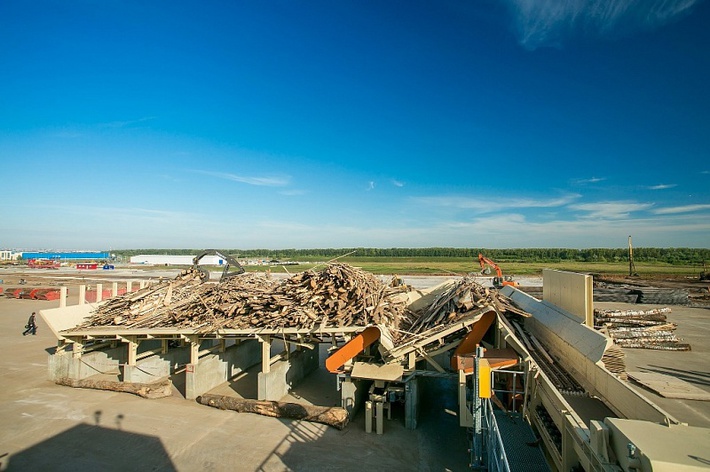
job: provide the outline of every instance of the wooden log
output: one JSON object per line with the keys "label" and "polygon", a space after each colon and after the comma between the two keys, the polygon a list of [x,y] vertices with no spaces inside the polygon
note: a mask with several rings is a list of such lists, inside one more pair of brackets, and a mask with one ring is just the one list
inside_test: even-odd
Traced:
{"label": "wooden log", "polygon": [[157,382],[148,384],[144,383],[138,383],[122,382],[106,380],[76,379],[60,378],[55,381],[58,385],[62,385],[77,388],[86,388],[112,391],[129,393],[150,399],[168,397],[172,395],[172,383],[170,379],[166,378]]}
{"label": "wooden log", "polygon": [[344,429],[349,420],[347,410],[339,407],[327,407],[306,405],[286,402],[251,400],[212,394],[208,394],[197,397],[197,403],[225,410],[231,410],[241,413],[253,413],[266,416],[301,420],[329,425],[340,430]]}

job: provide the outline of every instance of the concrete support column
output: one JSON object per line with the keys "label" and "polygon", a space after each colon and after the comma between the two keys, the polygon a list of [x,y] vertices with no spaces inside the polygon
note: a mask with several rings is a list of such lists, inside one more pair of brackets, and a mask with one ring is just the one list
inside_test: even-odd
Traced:
{"label": "concrete support column", "polygon": [[190,346],[190,364],[196,365],[199,361],[199,355],[200,341],[197,336],[189,336]]}
{"label": "concrete support column", "polygon": [[103,285],[101,284],[96,284],[96,301],[97,303],[101,301],[102,301],[103,289]]}
{"label": "concrete support column", "polygon": [[80,341],[79,342],[78,340],[73,342],[72,351],[72,357],[76,359],[78,359],[82,356],[84,348],[84,344]]}
{"label": "concrete support column", "polygon": [[79,288],[79,304],[82,305],[86,303],[86,286],[84,285],[80,285]]}
{"label": "concrete support column", "polygon": [[61,287],[60,290],[60,303],[59,308],[63,308],[67,306],[67,302],[68,288],[66,287]]}
{"label": "concrete support column", "polygon": [[112,297],[116,297],[118,294],[118,282],[113,282],[112,285]]}
{"label": "concrete support column", "polygon": [[270,353],[271,349],[271,337],[267,335],[268,336],[261,336],[260,340],[262,348],[262,373],[270,373],[270,363],[271,357]]}
{"label": "concrete support column", "polygon": [[139,283],[139,288],[141,289],[145,287],[146,286],[146,282],[142,280]]}
{"label": "concrete support column", "polygon": [[138,343],[135,337],[131,336],[130,337],[126,337],[127,341],[126,343],[127,347],[127,354],[126,358],[127,360],[126,364],[130,366],[136,366]]}

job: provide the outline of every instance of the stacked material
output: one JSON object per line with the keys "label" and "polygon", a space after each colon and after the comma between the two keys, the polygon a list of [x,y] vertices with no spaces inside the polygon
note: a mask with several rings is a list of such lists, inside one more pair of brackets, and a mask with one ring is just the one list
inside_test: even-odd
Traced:
{"label": "stacked material", "polygon": [[689,294],[687,289],[660,288],[622,284],[611,284],[601,281],[594,281],[594,301],[599,302],[617,302],[647,304],[666,304],[687,305],[689,302]]}
{"label": "stacked material", "polygon": [[639,290],[638,303],[645,304],[668,304],[687,305],[689,302],[689,295],[687,290],[681,289],[659,288],[645,287]]}
{"label": "stacked material", "polygon": [[384,324],[398,329],[402,319],[409,316],[404,299],[397,296],[405,289],[388,286],[374,275],[344,264],[330,264],[319,272],[311,270],[296,274],[286,280],[276,281],[261,274],[247,273],[232,277],[219,284],[201,284],[198,271],[187,270],[174,280],[155,285],[109,300],[98,308],[90,319],[78,328],[104,326],[120,326],[132,329],[169,327],[194,330],[201,333],[211,333],[223,329],[290,328],[309,329]]}
{"label": "stacked material", "polygon": [[[57,288],[28,288],[30,287],[19,288],[13,287],[15,288],[8,288],[5,292],[5,297],[11,298],[41,300],[56,300],[60,298],[60,290]],[[1,288],[0,293],[2,293]]]}
{"label": "stacked material", "polygon": [[626,288],[617,288],[595,287],[593,293],[593,300],[596,302],[612,302],[637,303],[639,296],[637,291]]}
{"label": "stacked material", "polygon": [[475,278],[466,276],[449,289],[441,293],[435,301],[422,313],[415,314],[416,319],[406,331],[416,334],[424,332],[438,326],[447,325],[461,321],[469,317],[478,315],[481,308],[491,307],[501,314],[508,312],[526,317],[530,315],[516,307],[504,297],[495,290],[484,287],[476,282]]}
{"label": "stacked material", "polygon": [[595,329],[605,329],[616,344],[622,347],[661,350],[686,351],[691,349],[690,345],[681,343],[674,333],[677,325],[667,321],[666,314],[671,312],[671,308],[665,308],[646,310],[630,310],[618,311],[610,310],[595,310]]}

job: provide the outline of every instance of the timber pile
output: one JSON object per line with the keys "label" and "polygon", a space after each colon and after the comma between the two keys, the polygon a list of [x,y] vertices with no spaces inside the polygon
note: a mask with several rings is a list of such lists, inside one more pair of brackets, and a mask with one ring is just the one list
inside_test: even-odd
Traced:
{"label": "timber pile", "polygon": [[661,350],[686,351],[691,349],[689,344],[681,343],[675,334],[676,324],[668,322],[666,314],[671,312],[671,308],[665,308],[646,310],[595,310],[595,329],[605,329],[616,344],[622,347]]}
{"label": "timber pile", "polygon": [[397,328],[408,313],[404,299],[397,296],[405,289],[390,287],[374,275],[344,264],[335,263],[318,272],[311,270],[296,274],[286,280],[276,281],[261,274],[247,273],[232,277],[219,284],[201,284],[198,271],[190,270],[184,272],[174,280],[144,288],[139,291],[111,299],[97,309],[89,320],[77,329],[103,326],[120,326],[131,329],[152,328],[165,328],[192,329],[199,333],[215,332],[221,329],[294,328],[305,329],[383,324]]}
{"label": "timber pile", "polygon": [[415,321],[406,330],[411,333],[418,334],[436,327],[449,325],[479,314],[482,308],[492,307],[500,314],[511,313],[526,317],[531,315],[517,308],[505,297],[501,295],[495,290],[484,287],[476,282],[474,277],[465,276],[449,289],[441,293],[437,299],[423,312],[415,314]]}

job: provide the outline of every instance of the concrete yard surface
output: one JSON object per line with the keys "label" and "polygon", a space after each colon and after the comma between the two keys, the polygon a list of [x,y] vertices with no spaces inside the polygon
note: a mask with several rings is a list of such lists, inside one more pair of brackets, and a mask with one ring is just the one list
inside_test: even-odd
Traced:
{"label": "concrete yard surface", "polygon": [[[174,396],[156,400],[148,400],[129,394],[57,386],[48,380],[47,354],[56,346],[56,339],[38,315],[38,335],[21,336],[30,312],[58,306],[59,302],[0,298],[0,369],[3,375],[0,396],[0,470],[19,471],[35,470],[70,471],[85,470],[216,471],[227,470],[250,471],[318,471],[385,470],[456,471],[470,470],[466,429],[458,427],[455,391],[440,382],[426,385],[417,430],[404,429],[403,414],[394,409],[392,420],[386,421],[384,435],[365,434],[363,410],[343,431],[319,424],[217,410],[182,398],[176,388]],[[328,398],[328,393],[308,391],[315,385],[336,389],[320,368],[306,379],[306,383],[283,400],[288,401]],[[231,390],[228,382],[215,390]]]}

